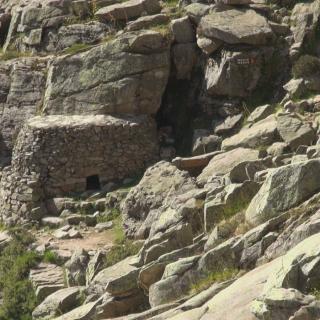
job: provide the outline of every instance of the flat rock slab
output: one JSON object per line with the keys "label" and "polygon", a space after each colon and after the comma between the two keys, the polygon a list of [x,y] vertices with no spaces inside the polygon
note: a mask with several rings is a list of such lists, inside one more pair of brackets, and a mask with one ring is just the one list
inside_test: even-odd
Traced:
{"label": "flat rock slab", "polygon": [[290,145],[293,150],[297,149],[301,145],[311,145],[316,139],[316,134],[310,124],[303,121],[296,115],[292,114],[285,114],[278,117],[277,125],[279,133],[283,140]]}
{"label": "flat rock slab", "polygon": [[59,314],[68,312],[79,305],[80,301],[80,297],[81,287],[72,287],[59,290],[47,297],[40,305],[36,307],[32,314],[33,319],[37,319],[41,320],[50,319]]}
{"label": "flat rock slab", "polygon": [[230,44],[237,44],[241,43],[255,45],[265,45],[272,37],[273,33],[266,19],[262,16],[258,14],[253,10],[244,10],[233,9],[221,12],[213,12],[201,19],[198,31],[199,35],[209,38],[219,39]]}
{"label": "flat rock slab", "polygon": [[283,212],[298,205],[312,196],[320,190],[320,160],[313,159],[308,161],[300,162],[274,169],[270,172],[261,188],[251,202],[246,212],[246,221],[253,225],[258,225],[270,219],[279,215]]}
{"label": "flat rock slab", "polygon": [[36,295],[39,301],[42,301],[51,294],[65,287],[64,275],[63,268],[53,264],[40,263],[36,268],[31,270],[30,273],[29,278],[33,285],[36,291]]}
{"label": "flat rock slab", "polygon": [[257,148],[270,145],[275,142],[279,141],[279,137],[277,129],[277,121],[275,115],[270,115],[270,116],[256,123],[250,128],[244,128],[237,134],[226,139],[222,143],[222,149],[227,150],[233,149],[238,147],[251,148]]}
{"label": "flat rock slab", "polygon": [[245,161],[252,160],[259,160],[259,152],[260,151],[246,148],[236,148],[236,149],[226,152],[219,154],[211,159],[209,163],[198,177],[198,182],[205,183],[210,177],[215,176],[220,176],[224,175],[228,173],[236,166],[240,163]]}
{"label": "flat rock slab", "polygon": [[147,14],[155,14],[160,12],[161,10],[158,0],[130,0],[125,2],[119,3],[99,9],[94,15],[101,20],[106,21],[128,20],[142,16],[143,12],[147,12]]}

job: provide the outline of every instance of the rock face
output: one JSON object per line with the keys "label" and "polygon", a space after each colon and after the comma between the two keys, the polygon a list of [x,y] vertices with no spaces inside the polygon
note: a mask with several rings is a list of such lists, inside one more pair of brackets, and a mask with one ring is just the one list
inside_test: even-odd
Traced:
{"label": "rock face", "polygon": [[251,148],[256,148],[270,145],[274,142],[278,141],[277,121],[274,115],[272,115],[256,123],[252,126],[248,128],[244,128],[237,134],[229,138],[225,139],[222,143],[222,149],[228,150],[233,149],[238,147]]}
{"label": "rock face", "polygon": [[229,44],[240,44],[263,45],[267,43],[272,37],[272,30],[264,17],[251,10],[245,10],[234,9],[221,12],[213,12],[203,17],[200,22],[198,33],[208,38],[218,39]]}
{"label": "rock face", "polygon": [[232,169],[245,160],[257,160],[259,157],[259,151],[251,149],[243,148],[236,148],[236,149],[214,156],[212,159],[202,172],[197,178],[198,182],[203,183],[207,181],[210,177],[215,176],[221,176],[229,173]]}
{"label": "rock face", "polygon": [[169,58],[168,43],[164,36],[154,31],[144,31],[140,33],[128,33],[114,40],[96,47],[84,53],[62,57],[53,61],[49,69],[46,92],[44,102],[44,110],[46,114],[93,114],[120,113],[155,114],[159,109],[162,95],[168,79],[170,62]]}
{"label": "rock face", "polygon": [[205,74],[205,83],[207,91],[209,95],[216,95],[236,97],[247,97],[255,88],[260,78],[261,66],[261,58],[259,52],[257,51],[234,52],[223,50],[220,56],[208,59]]}
{"label": "rock face", "polygon": [[[11,168],[7,168],[6,173],[3,177],[2,185],[11,185],[2,189],[3,214],[24,217],[31,214],[33,209],[39,207],[44,211],[44,201],[70,192],[81,192],[92,189],[100,189],[102,185],[110,181],[136,175],[140,170],[157,159],[157,140],[154,121],[146,116],[134,117],[130,116],[114,117],[101,115],[88,117],[82,116],[60,116],[38,117],[31,119],[20,133],[15,151]],[[112,149],[115,142],[119,145],[117,151]],[[30,165],[34,168],[33,173],[29,173]],[[19,194],[18,199],[14,194]],[[81,154],[81,157],[74,157]],[[50,178],[47,176],[50,171]]]}
{"label": "rock face", "polygon": [[304,122],[296,116],[292,115],[283,115],[279,116],[277,121],[278,123],[277,127],[280,135],[285,142],[288,143],[291,148],[295,150],[301,145],[308,145],[312,144],[315,139],[315,132],[311,126]]}
{"label": "rock face", "polygon": [[46,67],[46,58],[39,59],[30,57],[19,60],[5,61],[0,61],[0,103],[1,117],[0,121],[1,127],[0,131],[1,135],[0,152],[0,165],[3,166],[9,164],[13,146],[14,140],[25,120],[35,115],[39,110],[44,92],[46,79],[45,77]]}
{"label": "rock face", "polygon": [[126,218],[124,220],[128,235],[133,236],[138,230],[142,223],[148,216],[152,210],[156,210],[166,202],[169,203],[176,197],[189,191],[196,188],[195,182],[186,171],[181,171],[171,164],[167,162],[160,162],[151,167],[145,172],[144,176],[138,185],[131,190],[125,200],[122,206],[122,211]]}
{"label": "rock face", "polygon": [[72,288],[67,288],[59,290],[49,296],[34,310],[32,315],[33,319],[40,319],[42,320],[51,319],[56,316],[60,313],[65,313],[76,307],[76,306],[80,304],[80,287],[70,287]]}
{"label": "rock face", "polygon": [[260,190],[250,204],[246,212],[246,220],[255,225],[262,223],[288,209],[292,208],[313,195],[320,190],[319,176],[320,172],[320,160],[311,160],[309,161],[297,163],[272,170],[266,179]]}

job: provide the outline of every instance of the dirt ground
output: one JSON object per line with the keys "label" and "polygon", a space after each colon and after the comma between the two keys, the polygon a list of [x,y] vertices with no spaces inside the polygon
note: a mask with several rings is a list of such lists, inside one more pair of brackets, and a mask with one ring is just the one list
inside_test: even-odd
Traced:
{"label": "dirt ground", "polygon": [[87,228],[89,229],[85,231],[80,229],[81,235],[82,233],[83,238],[77,239],[72,239],[60,240],[56,239],[52,236],[52,232],[46,232],[37,235],[37,241],[38,245],[44,244],[50,241],[51,244],[58,250],[67,250],[72,252],[77,249],[82,248],[87,251],[101,249],[106,249],[112,246],[114,239],[114,230],[107,230],[99,233],[92,228]]}

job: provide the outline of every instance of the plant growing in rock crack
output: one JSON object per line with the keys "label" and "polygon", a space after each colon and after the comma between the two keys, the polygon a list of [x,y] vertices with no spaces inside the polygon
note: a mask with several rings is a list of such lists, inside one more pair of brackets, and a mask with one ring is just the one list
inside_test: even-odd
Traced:
{"label": "plant growing in rock crack", "polygon": [[113,230],[115,235],[115,241],[114,239],[115,244],[108,252],[104,260],[103,267],[105,268],[113,265],[121,261],[130,256],[137,254],[141,248],[142,245],[131,240],[126,238],[122,225],[122,219],[123,218],[119,217],[114,221],[115,225]]}
{"label": "plant growing in rock crack", "polygon": [[193,294],[197,294],[204,290],[208,289],[209,288],[215,283],[221,283],[231,279],[235,278],[239,271],[238,269],[231,267],[225,267],[221,266],[216,268],[216,270],[209,272],[200,278],[199,281],[193,284],[190,289],[190,293]]}

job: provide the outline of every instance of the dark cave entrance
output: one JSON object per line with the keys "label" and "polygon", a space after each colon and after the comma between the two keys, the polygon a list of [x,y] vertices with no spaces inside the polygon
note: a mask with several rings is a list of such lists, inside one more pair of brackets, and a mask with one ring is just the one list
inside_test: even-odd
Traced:
{"label": "dark cave entrance", "polygon": [[101,189],[101,185],[99,175],[91,175],[93,176],[88,176],[86,179],[86,190],[99,190]]}

